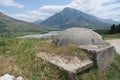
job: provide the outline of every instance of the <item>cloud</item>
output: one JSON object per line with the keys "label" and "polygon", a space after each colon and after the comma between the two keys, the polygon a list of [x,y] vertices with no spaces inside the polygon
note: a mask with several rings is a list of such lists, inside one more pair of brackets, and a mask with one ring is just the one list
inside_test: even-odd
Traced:
{"label": "cloud", "polygon": [[0,9],[0,12],[2,12],[4,11]]}
{"label": "cloud", "polygon": [[42,7],[35,11],[30,11],[24,14],[23,13],[12,15],[12,17],[14,17],[18,19],[31,22],[32,21],[38,20],[39,19],[43,20],[47,18],[60,11],[65,7],[63,6],[59,6],[57,5],[51,6],[46,5]]}
{"label": "cloud", "polygon": [[22,5],[13,1],[14,0],[0,0],[0,5],[5,6],[10,6],[19,8],[23,8],[25,6],[23,5]]}
{"label": "cloud", "polygon": [[44,20],[45,19],[62,10],[63,8],[68,7],[74,8],[82,11],[86,13],[94,15],[101,18],[111,18],[115,20],[120,20],[120,15],[119,17],[120,9],[120,3],[116,0],[72,0],[69,4],[61,6],[59,5],[45,5],[41,7],[37,10],[33,11],[30,11],[26,13],[22,14],[17,14],[14,16],[15,18],[27,21],[32,21],[40,19]]}

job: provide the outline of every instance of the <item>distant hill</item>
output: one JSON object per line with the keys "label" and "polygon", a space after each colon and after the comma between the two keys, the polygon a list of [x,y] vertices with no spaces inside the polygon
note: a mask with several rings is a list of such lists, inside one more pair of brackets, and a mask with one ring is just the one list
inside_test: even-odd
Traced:
{"label": "distant hill", "polygon": [[106,23],[115,24],[120,24],[120,21],[115,21],[112,19],[102,19],[101,21]]}
{"label": "distant hill", "polygon": [[44,30],[44,28],[31,23],[19,20],[12,18],[6,15],[1,12],[0,13],[0,33],[3,32],[39,32]]}
{"label": "distant hill", "polygon": [[42,22],[42,20],[38,20],[33,22],[34,24],[38,24]]}
{"label": "distant hill", "polygon": [[108,29],[111,24],[109,23],[104,22],[100,20],[98,20],[100,19],[92,15],[87,14],[75,9],[71,8],[67,8],[69,7],[65,8],[61,11],[62,12],[57,13],[54,15],[48,18],[40,23],[38,24],[40,25],[48,27],[57,27],[61,28],[76,27],[83,27],[95,29]]}

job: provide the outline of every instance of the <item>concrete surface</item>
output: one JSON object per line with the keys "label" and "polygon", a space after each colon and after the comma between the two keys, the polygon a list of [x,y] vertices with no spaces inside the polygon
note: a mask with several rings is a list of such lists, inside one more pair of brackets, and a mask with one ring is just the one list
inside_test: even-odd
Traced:
{"label": "concrete surface", "polygon": [[58,34],[58,36],[57,36],[53,39],[53,43],[57,45],[61,45],[59,46],[64,45],[71,44],[79,46],[80,45],[86,45],[91,44],[92,45],[105,44],[104,39],[103,41],[102,36],[95,32],[90,29],[84,28],[71,28],[67,29]]}
{"label": "concrete surface", "polygon": [[114,60],[114,56],[115,50],[113,46],[105,45],[86,45],[88,46],[84,45],[82,46],[78,46],[81,48],[85,50],[94,62],[96,65],[94,66],[97,66],[99,70],[103,70],[109,67],[113,61]]}
{"label": "concrete surface", "polygon": [[69,56],[55,55],[48,53],[48,54],[44,52],[41,52],[36,54],[37,56],[38,57],[39,57],[44,60],[49,62],[57,66],[61,69],[65,71],[68,75],[69,76],[67,80],[73,80],[75,75],[78,74],[78,73],[88,69],[92,67],[93,67],[93,61],[90,59],[81,60],[76,56]]}

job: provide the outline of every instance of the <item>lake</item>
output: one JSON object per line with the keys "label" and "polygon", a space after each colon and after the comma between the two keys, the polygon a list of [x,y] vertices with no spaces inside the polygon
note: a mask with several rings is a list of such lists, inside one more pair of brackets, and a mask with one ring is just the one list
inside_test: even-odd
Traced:
{"label": "lake", "polygon": [[59,32],[62,32],[60,31],[50,31],[50,32],[43,34],[38,34],[30,35],[26,35],[18,37],[19,38],[45,38],[58,35]]}

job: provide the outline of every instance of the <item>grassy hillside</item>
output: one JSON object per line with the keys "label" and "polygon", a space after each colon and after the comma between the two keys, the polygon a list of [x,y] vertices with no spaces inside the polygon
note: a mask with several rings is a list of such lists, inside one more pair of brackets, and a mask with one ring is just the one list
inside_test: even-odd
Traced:
{"label": "grassy hillside", "polygon": [[27,22],[15,19],[8,16],[0,12],[0,33],[9,32],[44,32],[45,30],[46,29],[40,26],[38,26],[34,24]]}
{"label": "grassy hillside", "polygon": [[[12,74],[16,76],[20,75],[24,77],[25,79],[26,80],[65,80],[65,73],[57,68],[57,67],[45,61],[41,60],[41,59],[36,57],[35,53],[39,50],[43,50],[42,51],[46,50],[46,48],[47,47],[49,50],[50,51],[54,51],[49,48],[49,46],[50,45],[45,44],[45,42],[47,39],[20,39],[12,38],[0,37],[0,75],[4,75],[6,73]],[[95,68],[92,69],[88,71],[81,73],[76,76],[75,80],[119,80],[120,78],[120,55],[116,54],[115,55],[115,59],[111,66],[107,69],[104,71],[99,71]],[[77,50],[74,46],[71,51],[75,51]],[[41,46],[44,44],[44,47],[41,48]],[[72,47],[66,47],[66,49],[70,48]],[[47,46],[45,47],[45,45]]]}

